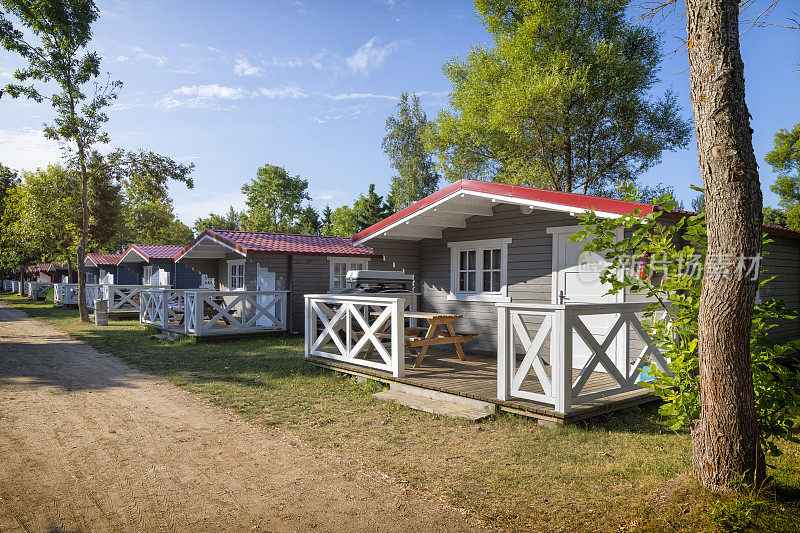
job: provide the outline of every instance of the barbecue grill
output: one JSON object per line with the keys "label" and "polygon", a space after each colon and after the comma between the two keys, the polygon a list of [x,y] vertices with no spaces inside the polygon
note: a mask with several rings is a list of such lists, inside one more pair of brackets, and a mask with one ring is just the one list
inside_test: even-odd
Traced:
{"label": "barbecue grill", "polygon": [[369,293],[412,293],[414,285],[414,276],[396,271],[360,270],[348,271],[346,275],[346,280],[350,288],[343,292],[350,294]]}

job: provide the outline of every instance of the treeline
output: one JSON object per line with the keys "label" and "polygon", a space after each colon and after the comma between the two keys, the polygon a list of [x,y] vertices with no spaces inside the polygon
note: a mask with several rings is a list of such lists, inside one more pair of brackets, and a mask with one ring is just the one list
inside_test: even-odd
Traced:
{"label": "treeline", "polygon": [[[89,229],[87,250],[101,252],[121,251],[131,242],[162,244],[186,244],[193,238],[192,230],[176,217],[167,186],[169,180],[179,181],[192,189],[192,164],[186,165],[152,152],[116,150],[106,155],[94,152],[87,158]],[[79,171],[67,163],[58,163],[30,172],[17,172],[0,163],[0,252],[2,269],[44,261],[61,261],[74,267],[82,224],[81,179]]]}

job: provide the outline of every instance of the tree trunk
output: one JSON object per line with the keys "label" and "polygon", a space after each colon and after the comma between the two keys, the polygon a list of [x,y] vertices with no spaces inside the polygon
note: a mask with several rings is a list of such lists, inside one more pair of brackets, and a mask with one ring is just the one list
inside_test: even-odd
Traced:
{"label": "tree trunk", "polygon": [[[701,416],[692,426],[692,465],[695,476],[705,486],[715,490],[735,489],[741,482],[759,482],[765,475],[763,455],[759,442],[759,428],[755,410],[749,339],[757,281],[750,276],[738,276],[737,264],[741,259],[760,256],[762,240],[762,198],[745,97],[744,69],[739,47],[738,4],[736,0],[686,0],[690,79],[690,93],[694,114],[699,162],[705,193],[708,242],[708,254],[699,311],[699,363]],[[745,260],[745,266],[753,266],[753,260]]]}
{"label": "tree trunk", "polygon": [[85,268],[84,263],[89,230],[88,182],[88,177],[85,164],[85,155],[82,143],[78,141],[78,154],[80,166],[81,178],[81,189],[82,221],[81,234],[77,251],[78,277],[79,290],[78,291],[78,302],[80,318],[83,322],[90,322],[86,301]]}

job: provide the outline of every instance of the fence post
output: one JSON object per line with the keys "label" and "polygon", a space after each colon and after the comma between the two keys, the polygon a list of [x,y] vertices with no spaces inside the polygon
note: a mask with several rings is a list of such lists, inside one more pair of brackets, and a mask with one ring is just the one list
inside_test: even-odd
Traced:
{"label": "fence post", "polygon": [[513,371],[513,333],[510,329],[510,310],[508,307],[498,306],[498,341],[497,366],[498,370],[497,389],[497,396],[499,400],[506,401],[509,399],[511,378]]}
{"label": "fence post", "polygon": [[311,324],[311,314],[312,310],[311,305],[311,301],[309,296],[304,296],[304,318],[305,322],[304,329],[304,354],[305,358],[309,358],[312,339]]}
{"label": "fence post", "polygon": [[[573,341],[571,321],[571,311],[565,306],[561,309],[557,309],[554,314],[554,322],[552,332],[557,338],[551,338],[551,343],[555,343],[555,361],[553,367],[553,387],[554,407],[556,412],[564,414],[571,412],[572,384],[572,359]],[[551,355],[553,349],[551,344]]]}
{"label": "fence post", "polygon": [[404,337],[405,331],[404,322],[404,316],[405,300],[401,298],[395,298],[391,306],[392,311],[391,318],[391,357],[393,370],[392,371],[394,377],[404,377],[405,367],[405,348]]}

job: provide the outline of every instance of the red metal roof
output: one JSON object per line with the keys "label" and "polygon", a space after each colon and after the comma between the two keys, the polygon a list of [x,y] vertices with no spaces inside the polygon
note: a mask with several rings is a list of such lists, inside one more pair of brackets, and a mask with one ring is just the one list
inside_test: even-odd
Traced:
{"label": "red metal roof", "polygon": [[548,203],[580,209],[591,209],[608,213],[621,214],[632,213],[638,208],[643,216],[652,212],[653,207],[649,205],[587,195],[497,183],[471,180],[459,180],[448,186],[443,188],[399,211],[358,233],[351,238],[353,242],[361,240],[422,209],[458,191],[466,191],[504,197]]}
{"label": "red metal roof", "polygon": [[45,272],[49,272],[61,269],[65,269],[67,268],[59,263],[49,262],[47,263],[41,263],[33,265],[26,267],[25,271],[32,273]]}
{"label": "red metal roof", "polygon": [[91,259],[94,264],[100,266],[112,265],[117,265],[123,254],[108,254],[94,253],[90,253],[86,255],[85,259]]}
{"label": "red metal roof", "polygon": [[175,259],[187,252],[191,247],[205,237],[209,237],[227,245],[245,255],[252,254],[309,255],[350,256],[362,256],[377,257],[372,248],[353,245],[350,239],[340,237],[309,235],[270,233],[218,230],[206,230],[201,234],[189,245],[175,255]]}
{"label": "red metal roof", "polygon": [[[398,221],[421,210],[458,191],[467,191],[486,194],[497,197],[504,197],[548,203],[583,210],[593,210],[608,213],[622,215],[638,211],[638,216],[644,216],[653,212],[653,205],[581,194],[496,183],[471,180],[460,180],[433,193],[354,235],[351,240],[356,242],[377,233]],[[765,230],[769,233],[800,239],[800,231],[765,225]],[[696,214],[689,211],[676,211],[671,212],[679,215]]]}
{"label": "red metal roof", "polygon": [[164,245],[142,244],[131,244],[128,249],[134,248],[133,249],[148,260],[155,259],[174,259],[176,255],[182,251],[184,247],[180,245]]}

